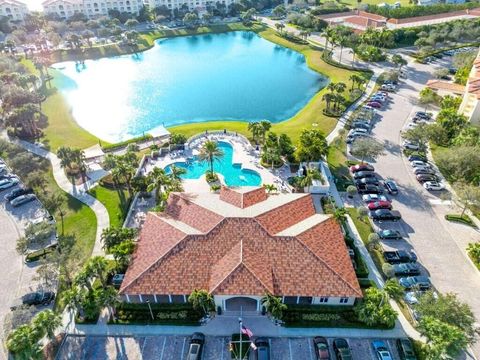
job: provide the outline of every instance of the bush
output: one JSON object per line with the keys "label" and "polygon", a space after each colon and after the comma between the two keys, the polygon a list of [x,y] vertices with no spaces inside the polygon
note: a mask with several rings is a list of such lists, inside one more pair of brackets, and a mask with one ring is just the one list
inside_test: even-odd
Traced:
{"label": "bush", "polygon": [[211,183],[219,181],[218,175],[216,173],[209,171],[207,171],[206,174],[206,181],[209,183]]}
{"label": "bush", "polygon": [[451,214],[447,214],[446,216],[445,214],[445,219],[449,221],[461,223],[472,227],[475,228],[477,228],[476,224],[473,221],[469,216],[464,214],[463,216],[461,215]]}
{"label": "bush", "polygon": [[478,7],[478,3],[474,2],[469,3],[459,4],[436,4],[428,6],[420,6],[420,5],[396,8],[383,7],[379,7],[375,5],[368,5],[367,10],[368,12],[384,16],[384,17],[398,19],[413,17],[426,16],[457,11],[467,9],[472,9]]}
{"label": "bush", "polygon": [[150,304],[154,318],[153,321],[148,304],[143,304],[121,303],[116,309],[116,314],[117,318],[115,323],[128,324],[143,324],[147,323],[162,324],[189,325],[198,325],[198,321],[202,318],[203,314],[199,311],[193,309],[192,305],[188,303],[182,304],[160,304],[152,303]]}
{"label": "bush", "polygon": [[210,186],[210,190],[213,192],[219,191],[221,189],[221,185],[217,184],[214,184]]}
{"label": "bush", "polygon": [[148,134],[145,135],[120,142],[108,145],[103,145],[102,148],[103,151],[111,151],[115,150],[119,148],[125,147],[130,144],[140,142],[142,142],[153,139],[152,135]]}

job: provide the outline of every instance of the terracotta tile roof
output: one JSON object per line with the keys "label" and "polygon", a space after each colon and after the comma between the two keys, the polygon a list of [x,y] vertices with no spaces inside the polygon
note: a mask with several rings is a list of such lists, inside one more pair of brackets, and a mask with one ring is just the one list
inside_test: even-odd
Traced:
{"label": "terracotta tile roof", "polygon": [[[172,194],[174,207],[170,198],[166,213],[157,214],[149,213],[140,234],[138,244],[120,290],[121,294],[189,294],[194,288],[207,289],[213,294],[240,295],[264,295],[267,291],[277,295],[306,296],[335,296],[358,297],[362,296],[346,247],[341,230],[332,218],[321,218],[309,228],[297,236],[277,236],[277,232],[290,226],[295,221],[300,222],[312,216],[315,212],[311,196],[296,197],[289,193],[276,196],[292,197],[294,201],[277,201],[279,208],[254,217],[227,217],[214,224],[212,228],[201,234],[186,234],[178,230],[182,226],[171,226],[172,218],[162,222],[163,217],[171,217],[178,221],[188,220],[193,227],[192,213],[199,217],[195,222],[196,228],[209,228],[217,219],[204,209],[198,211],[195,206],[177,194]],[[203,223],[202,217],[208,219]],[[218,196],[216,201],[222,202]]]}
{"label": "terracotta tile roof", "polygon": [[377,21],[382,22],[386,22],[387,18],[377,14],[370,13],[363,11],[358,11],[357,15]]}
{"label": "terracotta tile roof", "polygon": [[453,93],[459,94],[463,94],[465,90],[465,86],[440,80],[428,80],[426,86],[432,89],[443,90],[449,91]]}
{"label": "terracotta tile roof", "polygon": [[345,24],[346,23],[351,23],[349,24],[360,26],[364,28],[372,27],[374,28],[379,27],[383,27],[384,23],[364,17],[358,16],[354,16],[344,19]]}
{"label": "terracotta tile roof", "polygon": [[468,92],[471,94],[477,95],[476,96],[479,101],[480,99],[480,78],[476,79],[470,79],[468,85]]}
{"label": "terracotta tile roof", "polygon": [[264,188],[260,187],[253,187],[235,188],[231,188],[223,186],[220,192],[220,200],[224,201],[233,205],[240,208],[245,208],[253,205],[263,201],[267,199],[267,195]]}

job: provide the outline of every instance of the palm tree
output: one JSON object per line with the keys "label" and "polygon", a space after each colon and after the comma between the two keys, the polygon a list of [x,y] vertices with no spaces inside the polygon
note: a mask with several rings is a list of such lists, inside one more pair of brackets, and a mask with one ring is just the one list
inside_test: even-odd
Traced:
{"label": "palm tree", "polygon": [[336,220],[339,225],[343,225],[343,224],[346,220],[346,214],[347,212],[345,208],[336,208],[333,214],[333,218]]}
{"label": "palm tree", "polygon": [[340,94],[344,92],[346,88],[346,84],[342,82],[340,82],[335,84],[335,91]]}
{"label": "palm tree", "polygon": [[330,93],[327,93],[323,95],[322,100],[324,100],[326,103],[326,110],[328,111],[330,110],[330,106],[332,102],[334,99],[334,94]]}
{"label": "palm tree", "polygon": [[24,359],[22,360],[36,359],[39,357],[40,349],[38,342],[39,339],[37,331],[30,326],[25,324],[26,325],[22,325],[9,334],[7,340],[7,349],[13,354],[15,359]]}
{"label": "palm tree", "polygon": [[162,189],[170,183],[171,179],[166,173],[164,169],[156,167],[152,171],[147,177],[147,183],[148,181],[147,190],[150,192],[155,190],[156,194],[157,203],[159,203],[162,198]]}
{"label": "palm tree", "polygon": [[253,122],[249,122],[248,126],[248,130],[252,133],[252,137],[256,144],[258,144],[259,137],[261,136],[262,128],[262,127],[259,122],[255,121]]}
{"label": "palm tree", "polygon": [[352,83],[351,91],[352,90],[353,90],[355,86],[356,83],[361,83],[359,82],[363,80],[362,79],[359,75],[355,74],[352,74],[349,78],[349,79]]}
{"label": "palm tree", "polygon": [[282,31],[285,27],[286,26],[282,23],[276,23],[275,26],[279,32],[280,33],[282,33]]}
{"label": "palm tree", "polygon": [[186,169],[183,168],[178,166],[172,165],[170,167],[170,176],[175,180],[181,181],[181,176],[187,173]]}
{"label": "palm tree", "polygon": [[111,286],[107,286],[106,288],[100,288],[95,290],[95,295],[96,303],[101,307],[107,307],[111,315],[112,314],[113,314],[112,308],[116,307],[119,303],[118,294],[115,288]]}
{"label": "palm tree", "polygon": [[95,256],[90,258],[86,264],[85,264],[84,268],[88,275],[93,279],[98,279],[101,283],[104,290],[107,286],[106,282],[108,274],[107,272],[108,268],[108,261],[102,256]]}
{"label": "palm tree", "polygon": [[32,320],[32,327],[41,333],[46,335],[49,340],[54,340],[55,336],[55,330],[62,324],[62,320],[60,315],[55,313],[52,310],[48,309],[38,313]]}
{"label": "palm tree", "polygon": [[300,184],[301,186],[306,187],[308,188],[307,192],[310,192],[310,188],[313,184],[314,180],[320,180],[322,179],[322,175],[318,169],[312,168],[308,168],[307,170],[307,174],[301,179]]}
{"label": "palm tree", "polygon": [[397,279],[390,279],[385,282],[384,289],[384,290],[389,296],[389,297],[397,301],[403,298],[404,294],[404,289],[399,283]]}
{"label": "palm tree", "polygon": [[218,143],[214,141],[208,140],[202,146],[199,153],[198,157],[200,161],[207,161],[210,165],[210,171],[213,175],[214,171],[213,164],[215,160],[219,161],[224,155],[224,152],[219,148]]}
{"label": "palm tree", "polygon": [[65,169],[70,169],[73,161],[72,151],[71,148],[62,146],[63,147],[58,148],[57,152],[57,156],[60,160],[60,166]]}
{"label": "palm tree", "polygon": [[265,143],[265,138],[268,131],[270,130],[271,126],[272,126],[270,121],[266,120],[262,120],[261,122],[260,120],[261,133],[262,143]]}
{"label": "palm tree", "polygon": [[276,186],[273,184],[263,184],[263,186],[267,192],[268,193],[276,192],[278,190]]}
{"label": "palm tree", "polygon": [[214,300],[212,295],[205,290],[194,289],[188,298],[188,301],[192,304],[193,308],[197,310],[202,309],[205,315],[208,314],[209,310],[214,308]]}
{"label": "palm tree", "polygon": [[287,309],[287,305],[283,303],[282,302],[281,298],[267,293],[261,300],[261,304],[265,307],[268,313],[270,313],[273,318],[277,319],[281,319],[283,315],[283,311]]}
{"label": "palm tree", "polygon": [[332,93],[336,91],[336,83],[332,82],[330,82],[327,86],[327,90],[328,90]]}

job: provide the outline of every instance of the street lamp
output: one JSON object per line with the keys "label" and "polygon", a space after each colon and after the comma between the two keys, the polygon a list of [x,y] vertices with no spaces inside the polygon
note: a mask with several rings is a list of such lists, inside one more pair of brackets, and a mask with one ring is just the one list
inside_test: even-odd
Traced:
{"label": "street lamp", "polygon": [[148,306],[149,310],[152,320],[154,320],[154,317],[152,309],[150,304],[150,300],[148,299],[147,298],[146,302]]}

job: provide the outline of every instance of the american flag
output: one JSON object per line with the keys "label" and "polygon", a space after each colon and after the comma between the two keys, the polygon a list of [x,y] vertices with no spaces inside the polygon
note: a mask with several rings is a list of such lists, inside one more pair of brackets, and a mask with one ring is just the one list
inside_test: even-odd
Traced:
{"label": "american flag", "polygon": [[246,335],[250,338],[253,336],[253,332],[249,329],[242,325],[241,332]]}

